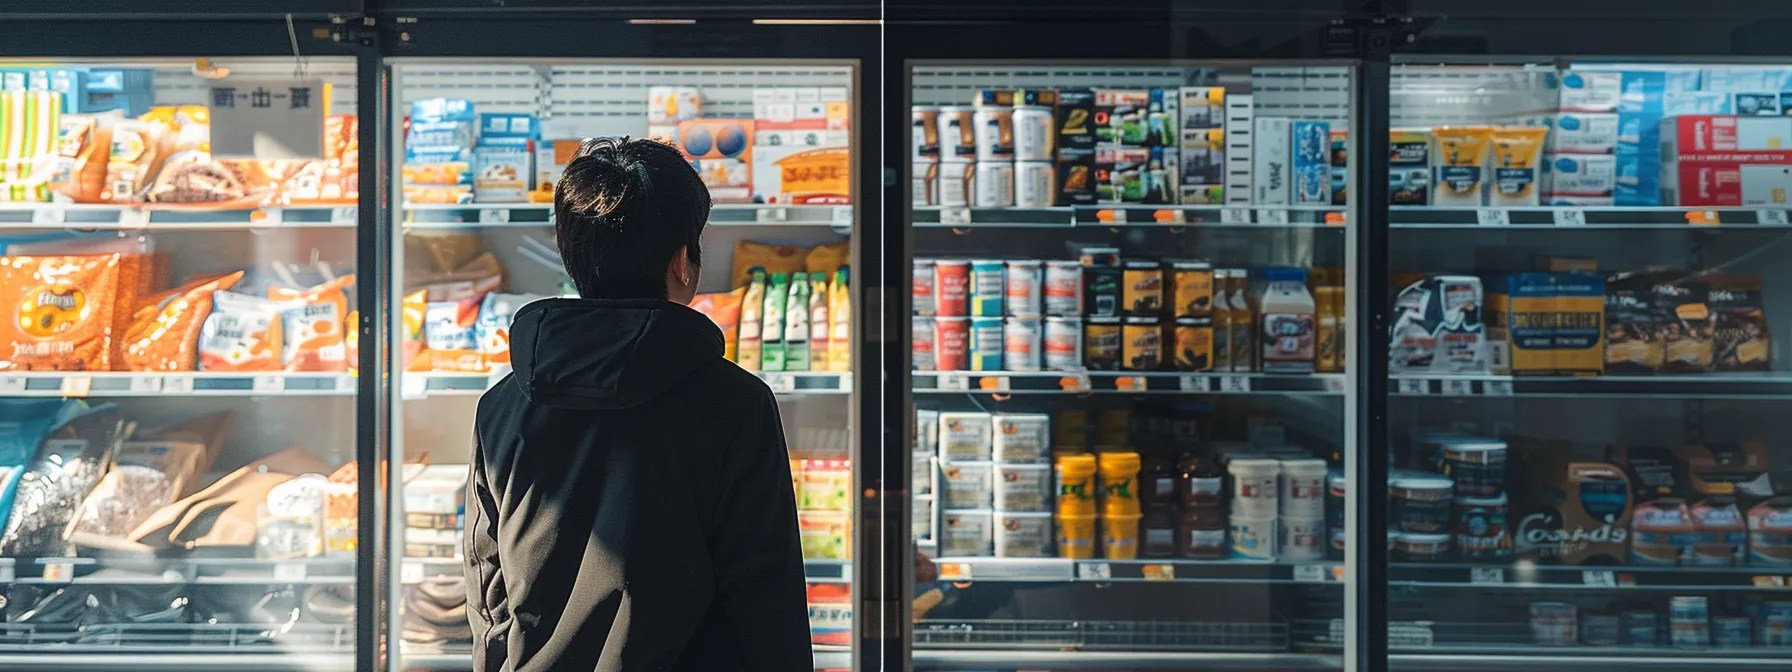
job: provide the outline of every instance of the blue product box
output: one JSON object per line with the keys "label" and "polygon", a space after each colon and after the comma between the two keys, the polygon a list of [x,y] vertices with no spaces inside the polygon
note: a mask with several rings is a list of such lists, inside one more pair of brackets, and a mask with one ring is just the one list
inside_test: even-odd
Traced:
{"label": "blue product box", "polygon": [[533,115],[512,113],[480,113],[479,118],[479,144],[527,144],[524,141],[540,138],[539,123]]}
{"label": "blue product box", "polygon": [[1292,177],[1291,205],[1328,205],[1331,201],[1330,129],[1328,122],[1318,121],[1296,120],[1289,123],[1292,137],[1290,162]]}
{"label": "blue product box", "polygon": [[475,117],[472,103],[465,100],[437,98],[413,101],[410,123],[405,142],[405,164],[465,163],[469,161],[475,137]]}
{"label": "blue product box", "polygon": [[1732,96],[1726,93],[1711,91],[1696,91],[1663,94],[1663,117],[1687,115],[1720,114],[1733,114]]}
{"label": "blue product box", "polygon": [[1792,91],[1792,69],[1768,67],[1715,67],[1704,70],[1704,90],[1721,93],[1762,92],[1777,92]]}

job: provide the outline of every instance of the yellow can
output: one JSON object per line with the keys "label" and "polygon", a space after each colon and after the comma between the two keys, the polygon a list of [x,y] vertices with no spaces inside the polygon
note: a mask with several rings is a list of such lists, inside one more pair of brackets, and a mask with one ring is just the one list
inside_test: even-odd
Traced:
{"label": "yellow can", "polygon": [[1162,314],[1164,297],[1163,271],[1158,261],[1151,260],[1128,260],[1124,263],[1123,280],[1123,295],[1122,304],[1127,314],[1133,316],[1157,316]]}
{"label": "yellow can", "polygon": [[1057,455],[1055,461],[1056,480],[1058,488],[1057,505],[1059,514],[1071,516],[1094,516],[1096,511],[1096,492],[1095,479],[1097,468],[1095,456],[1087,453],[1068,453]]}
{"label": "yellow can", "polygon": [[1137,492],[1137,479],[1142,464],[1138,452],[1122,452],[1106,452],[1098,455],[1099,500],[1102,513],[1109,516],[1138,516],[1142,514]]}
{"label": "yellow can", "polygon": [[1171,263],[1172,270],[1174,295],[1173,306],[1175,317],[1198,318],[1208,318],[1212,316],[1214,296],[1214,275],[1211,263],[1203,261],[1177,261]]}
{"label": "yellow can", "polygon": [[1137,560],[1139,548],[1139,526],[1142,515],[1104,515],[1101,519],[1101,534],[1104,557],[1111,560]]}
{"label": "yellow can", "polygon": [[1073,516],[1059,515],[1056,522],[1059,557],[1078,559],[1090,559],[1094,557],[1096,531],[1098,519],[1094,516]]}
{"label": "yellow can", "polygon": [[1211,371],[1213,367],[1213,327],[1210,320],[1185,318],[1177,321],[1175,332],[1174,362],[1176,370],[1198,372]]}
{"label": "yellow can", "polygon": [[1164,360],[1162,351],[1163,331],[1157,318],[1135,317],[1126,319],[1123,331],[1121,368],[1125,370],[1138,371],[1151,371],[1161,369]]}

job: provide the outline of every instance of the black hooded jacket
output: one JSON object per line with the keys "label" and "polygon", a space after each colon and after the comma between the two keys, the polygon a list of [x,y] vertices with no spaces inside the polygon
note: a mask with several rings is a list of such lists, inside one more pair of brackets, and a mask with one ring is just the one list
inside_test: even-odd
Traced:
{"label": "black hooded jacket", "polygon": [[517,312],[511,329],[513,372],[483,396],[478,405],[475,448],[467,496],[465,553],[476,670],[484,672],[749,670],[812,671],[803,569],[785,441],[775,397],[761,380],[724,359],[722,334],[709,319],[688,307],[661,300],[550,299],[528,304]]}

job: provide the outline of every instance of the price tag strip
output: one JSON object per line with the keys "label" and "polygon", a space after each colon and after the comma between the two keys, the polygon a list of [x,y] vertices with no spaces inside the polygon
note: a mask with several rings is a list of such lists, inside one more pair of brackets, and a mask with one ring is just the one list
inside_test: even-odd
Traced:
{"label": "price tag strip", "polygon": [[1553,214],[1554,224],[1557,226],[1570,226],[1577,227],[1586,225],[1585,213],[1582,209],[1561,209],[1555,210]]}
{"label": "price tag strip", "polygon": [[1473,382],[1467,379],[1455,378],[1447,378],[1442,380],[1442,393],[1447,396],[1468,396],[1473,394]]}
{"label": "price tag strip", "polygon": [[958,373],[942,373],[937,376],[937,385],[939,390],[946,391],[964,392],[969,391],[969,381],[968,376]]}
{"label": "price tag strip", "polygon": [[1398,390],[1401,395],[1424,395],[1429,394],[1429,381],[1418,378],[1403,378],[1398,379]]}
{"label": "price tag strip", "polygon": [[1229,207],[1221,209],[1220,218],[1221,223],[1227,225],[1248,225],[1252,223],[1251,210],[1244,208]]}
{"label": "price tag strip", "polygon": [[937,566],[940,579],[950,581],[968,581],[972,579],[972,566],[968,563],[939,563]]}
{"label": "price tag strip", "polygon": [[940,210],[940,221],[942,225],[958,227],[970,226],[972,222],[970,207],[947,207]]}
{"label": "price tag strip", "polygon": [[1495,567],[1479,567],[1470,569],[1470,583],[1478,585],[1487,585],[1504,584],[1504,569]]}
{"label": "price tag strip", "polygon": [[1206,376],[1187,375],[1179,377],[1179,383],[1181,391],[1186,392],[1211,392],[1213,389],[1213,378]]}
{"label": "price tag strip", "polygon": [[1792,225],[1792,218],[1787,210],[1757,210],[1757,221],[1759,225],[1780,226],[1785,226]]}
{"label": "price tag strip", "polygon": [[1112,579],[1111,564],[1103,562],[1085,562],[1077,564],[1077,579],[1083,581],[1103,581]]}
{"label": "price tag strip", "polygon": [[1247,376],[1235,375],[1225,376],[1220,378],[1220,391],[1224,393],[1235,394],[1242,394],[1251,392],[1252,388],[1251,383],[1251,378]]}
{"label": "price tag strip", "polygon": [[1141,569],[1144,580],[1149,581],[1172,581],[1176,580],[1175,566],[1170,564],[1154,564],[1141,566]]}
{"label": "price tag strip", "polygon": [[1480,226],[1510,226],[1510,221],[1509,212],[1505,209],[1501,208],[1482,208],[1477,211],[1477,224]]}

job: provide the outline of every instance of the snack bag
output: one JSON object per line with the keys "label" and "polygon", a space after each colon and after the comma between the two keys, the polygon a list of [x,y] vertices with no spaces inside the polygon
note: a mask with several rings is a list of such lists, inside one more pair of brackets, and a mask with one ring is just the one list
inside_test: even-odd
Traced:
{"label": "snack bag", "polygon": [[739,347],[742,304],[747,288],[743,286],[726,293],[701,294],[695,297],[690,305],[694,309],[708,317],[716,324],[723,334],[725,347],[724,357],[730,361],[737,361]]}
{"label": "snack bag", "polygon": [[229,275],[196,282],[169,292],[160,297],[152,297],[152,302],[138,312],[125,336],[124,365],[130,371],[191,371],[196,369],[198,340],[202,326],[212,310],[214,293],[232,288],[244,275],[239,271]]}
{"label": "snack bag", "polygon": [[52,186],[58,193],[77,203],[99,203],[103,194],[114,120],[105,120],[89,115],[63,115],[56,149],[55,168],[51,178]]}
{"label": "snack bag", "polygon": [[129,317],[130,303],[134,301],[134,282],[126,287],[123,279],[135,266],[130,255],[116,253],[99,255],[43,256],[0,256],[0,311],[13,313],[1,329],[0,351],[8,355],[0,363],[0,370],[107,371],[112,367],[116,339],[122,341],[122,332],[114,329]]}
{"label": "snack bag", "polygon": [[341,372],[349,369],[343,325],[348,303],[345,288],[353,283],[354,275],[345,275],[305,290],[275,286],[269,288],[269,299],[280,302],[284,347],[282,358],[285,370],[297,372]]}
{"label": "snack bag", "polygon": [[424,340],[430,353],[429,358],[431,369],[438,371],[480,373],[486,372],[488,368],[485,357],[480,353],[475,331],[475,324],[478,316],[477,303],[470,309],[465,308],[465,303],[453,301],[429,302],[425,311]]}
{"label": "snack bag", "polygon": [[281,371],[283,347],[280,305],[267,299],[224,291],[213,293],[213,311],[203,324],[199,342],[200,369],[207,371]]}
{"label": "snack bag", "polygon": [[127,119],[114,125],[108,154],[106,174],[100,198],[102,202],[121,203],[134,201],[149,185],[150,178],[156,174],[165,158],[170,142],[162,125]]}
{"label": "snack bag", "polygon": [[407,371],[427,371],[431,369],[423,335],[427,309],[427,290],[417,290],[405,295],[401,302],[401,321],[404,332],[401,341],[402,368]]}
{"label": "snack bag", "polygon": [[851,250],[850,243],[829,244],[819,245],[810,251],[805,260],[805,270],[810,273],[816,273],[831,274],[849,261]]}
{"label": "snack bag", "polygon": [[739,286],[747,283],[751,280],[750,272],[756,268],[763,269],[768,277],[775,274],[789,274],[805,271],[805,262],[812,248],[796,246],[771,245],[746,241],[736,242],[733,263],[732,286]]}
{"label": "snack bag", "polygon": [[475,333],[481,354],[485,356],[488,363],[493,365],[510,363],[510,328],[515,312],[527,303],[543,297],[526,294],[507,294],[492,292],[484,297],[475,325]]}

